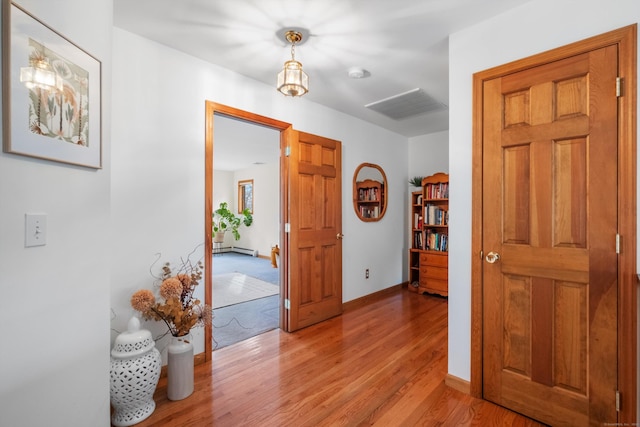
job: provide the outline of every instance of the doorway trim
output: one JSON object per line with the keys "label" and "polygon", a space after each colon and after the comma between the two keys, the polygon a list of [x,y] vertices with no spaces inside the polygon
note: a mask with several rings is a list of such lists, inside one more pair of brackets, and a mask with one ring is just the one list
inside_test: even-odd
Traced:
{"label": "doorway trim", "polygon": [[[285,141],[284,131],[291,128],[291,124],[221,104],[210,101],[205,101],[205,198],[205,219],[204,224],[205,246],[204,252],[205,256],[205,304],[212,307],[212,257],[213,245],[211,236],[213,205],[213,168],[214,138],[214,115],[221,115],[280,130],[280,148],[282,152]],[[282,302],[286,294],[285,284],[289,282],[287,273],[288,259],[287,253],[288,247],[285,243],[284,232],[284,227],[280,226],[281,251],[280,255],[281,263],[280,286],[280,327],[282,328],[284,304]],[[286,165],[281,161],[280,168],[280,224],[286,222],[286,207],[288,203],[286,195]],[[204,334],[205,338],[205,361],[212,360],[212,325],[206,325]]]}
{"label": "doorway trim", "polygon": [[636,95],[637,83],[637,23],[571,44],[473,74],[472,178],[472,242],[471,265],[471,337],[470,358],[471,366],[470,391],[473,396],[482,398],[482,350],[483,334],[482,315],[483,309],[482,254],[483,220],[482,216],[483,142],[483,94],[482,90],[485,81],[607,46],[617,45],[619,54],[619,75],[622,79],[622,95],[618,99],[618,232],[621,237],[620,253],[618,257],[618,390],[621,394],[618,423],[635,423],[637,408],[637,288],[638,278],[636,268],[636,185],[637,103]]}

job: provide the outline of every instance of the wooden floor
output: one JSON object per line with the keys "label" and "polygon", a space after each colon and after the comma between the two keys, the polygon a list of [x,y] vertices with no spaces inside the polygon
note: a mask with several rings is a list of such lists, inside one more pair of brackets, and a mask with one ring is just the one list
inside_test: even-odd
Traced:
{"label": "wooden floor", "polygon": [[149,419],[135,425],[139,427],[158,426],[365,426],[538,426],[542,425],[488,402],[473,398],[446,386],[444,380],[447,370],[447,299],[410,293],[405,289],[385,296],[364,306],[350,310],[336,318],[291,334],[275,330],[214,352],[212,361],[195,367],[195,393],[182,401],[173,402],[166,399],[166,379],[161,380],[155,395],[157,407]]}

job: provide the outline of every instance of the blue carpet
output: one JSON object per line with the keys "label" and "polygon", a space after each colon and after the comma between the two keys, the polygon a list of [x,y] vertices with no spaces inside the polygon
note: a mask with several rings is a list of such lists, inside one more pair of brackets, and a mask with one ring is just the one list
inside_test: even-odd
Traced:
{"label": "blue carpet", "polygon": [[[214,310],[213,333],[213,346],[214,350],[236,343],[279,327],[279,295],[267,297],[219,308]],[[230,252],[213,256],[213,275],[236,272],[245,274],[273,284],[279,284],[279,268],[272,268],[270,260]]]}
{"label": "blue carpet", "polygon": [[277,328],[279,323],[279,295],[275,295],[242,303],[224,307],[214,310],[214,337],[213,346],[214,350],[219,349],[244,340],[268,331]]}
{"label": "blue carpet", "polygon": [[214,255],[213,258],[213,275],[237,272],[274,284],[279,284],[279,268],[273,268],[270,261],[266,259],[230,252]]}

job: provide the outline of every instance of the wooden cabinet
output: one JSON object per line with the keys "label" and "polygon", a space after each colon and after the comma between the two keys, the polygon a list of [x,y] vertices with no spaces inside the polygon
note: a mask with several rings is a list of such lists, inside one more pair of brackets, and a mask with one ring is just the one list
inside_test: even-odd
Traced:
{"label": "wooden cabinet", "polygon": [[421,293],[425,292],[448,296],[448,221],[449,217],[448,200],[449,183],[447,174],[437,173],[422,180],[422,191],[412,193],[411,200],[411,233],[412,239],[409,257],[409,290]]}
{"label": "wooden cabinet", "polygon": [[384,187],[379,181],[368,179],[361,181],[357,181],[354,190],[354,197],[357,208],[361,218],[363,221],[379,218],[383,210]]}

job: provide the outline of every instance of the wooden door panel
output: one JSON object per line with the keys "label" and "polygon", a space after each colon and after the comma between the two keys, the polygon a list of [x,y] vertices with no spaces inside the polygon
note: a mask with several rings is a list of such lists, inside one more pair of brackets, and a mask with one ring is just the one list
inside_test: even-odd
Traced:
{"label": "wooden door panel", "polygon": [[553,174],[554,178],[553,197],[553,246],[558,247],[566,247],[587,248],[587,226],[586,222],[587,206],[587,138],[581,137],[555,141],[553,149]]}
{"label": "wooden door panel", "polygon": [[291,265],[288,319],[288,331],[294,331],[342,313],[342,241],[338,236],[341,232],[341,144],[336,141],[292,130],[290,162],[291,166],[290,231]]}
{"label": "wooden door panel", "polygon": [[530,349],[531,341],[531,281],[529,277],[510,275],[505,275],[503,280],[502,293],[501,297],[504,302],[503,316],[504,334],[502,346],[503,350],[502,363],[502,368],[507,371],[526,376],[531,376],[531,353]]}
{"label": "wooden door panel", "polygon": [[617,226],[617,181],[616,98],[613,90],[616,74],[615,47],[608,47],[485,82],[484,91],[483,245],[485,252],[494,251],[500,254],[499,262],[486,265],[483,272],[484,292],[483,394],[489,399],[552,425],[593,425],[616,420],[615,403],[616,378],[617,260],[615,245]]}

